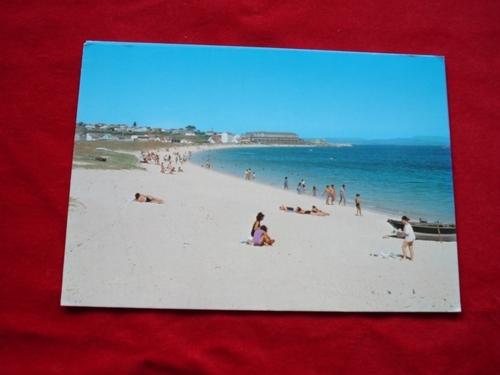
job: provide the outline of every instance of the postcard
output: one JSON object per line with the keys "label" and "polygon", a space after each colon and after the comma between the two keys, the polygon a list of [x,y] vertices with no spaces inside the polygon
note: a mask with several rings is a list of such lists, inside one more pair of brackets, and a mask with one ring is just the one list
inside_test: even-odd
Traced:
{"label": "postcard", "polygon": [[405,312],[460,312],[460,301],[445,65],[442,56],[415,55],[263,48],[105,42],[84,43],[75,137],[67,226],[61,304],[71,306],[228,310]]}

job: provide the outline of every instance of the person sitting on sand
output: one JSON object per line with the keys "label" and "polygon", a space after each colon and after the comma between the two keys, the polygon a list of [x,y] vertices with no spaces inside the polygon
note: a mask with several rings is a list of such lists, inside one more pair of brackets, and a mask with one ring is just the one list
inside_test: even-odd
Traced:
{"label": "person sitting on sand", "polygon": [[356,212],[356,216],[362,216],[361,205],[361,200],[359,192],[357,195],[356,193],[355,200]]}
{"label": "person sitting on sand", "polygon": [[[406,216],[402,216],[401,220],[404,225],[403,231],[404,239],[402,245],[402,261],[406,258],[410,260],[414,260],[413,244],[416,238],[415,234],[412,227],[409,222],[411,220]],[[409,256],[407,256],[407,248],[409,252]]]}
{"label": "person sitting on sand", "polygon": [[135,201],[142,203],[152,203],[163,204],[164,202],[162,199],[154,197],[150,195],[140,194],[141,193],[136,193],[135,196]]}
{"label": "person sitting on sand", "polygon": [[266,245],[271,246],[274,244],[275,240],[270,238],[270,237],[267,232],[267,227],[264,225],[257,229],[253,235],[252,241],[254,246],[264,246]]}
{"label": "person sitting on sand", "polygon": [[253,237],[255,233],[255,231],[259,229],[261,226],[261,222],[264,218],[265,215],[261,212],[259,212],[256,217],[256,219],[252,227],[251,232],[251,236]]}

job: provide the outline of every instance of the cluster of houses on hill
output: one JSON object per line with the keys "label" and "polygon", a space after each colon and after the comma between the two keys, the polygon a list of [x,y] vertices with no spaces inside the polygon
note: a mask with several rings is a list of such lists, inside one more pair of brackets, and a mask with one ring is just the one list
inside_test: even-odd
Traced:
{"label": "cluster of houses on hill", "polygon": [[199,143],[222,144],[304,144],[305,142],[294,133],[284,132],[249,132],[242,135],[235,134],[228,132],[201,131],[191,124],[183,128],[173,129],[167,129],[144,126],[120,124],[88,124],[80,122],[77,125],[75,140],[80,141],[109,140],[134,141],[157,141],[169,143],[184,143],[188,144]]}

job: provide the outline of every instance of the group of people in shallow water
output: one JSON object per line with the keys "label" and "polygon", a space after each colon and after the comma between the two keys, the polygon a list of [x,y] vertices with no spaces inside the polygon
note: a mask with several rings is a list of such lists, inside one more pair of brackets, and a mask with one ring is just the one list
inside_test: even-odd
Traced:
{"label": "group of people in shallow water", "polygon": [[244,173],[244,179],[247,180],[254,180],[256,177],[255,171],[251,171],[253,170],[251,168],[247,168]]}
{"label": "group of people in shallow water", "polygon": [[[337,199],[337,191],[334,184],[326,185],[323,195],[326,199],[325,204],[328,205],[334,205]],[[339,190],[339,197],[338,204],[345,206],[347,202],[347,192],[346,185],[343,183]],[[361,197],[359,193],[356,193],[354,202],[356,209],[355,216],[362,216],[361,203]],[[297,194],[305,194],[307,190],[305,180],[301,179],[297,186]],[[288,190],[289,186],[289,182],[288,177],[285,176],[283,186],[284,190]],[[317,197],[317,190],[316,186],[312,186],[312,196]]]}

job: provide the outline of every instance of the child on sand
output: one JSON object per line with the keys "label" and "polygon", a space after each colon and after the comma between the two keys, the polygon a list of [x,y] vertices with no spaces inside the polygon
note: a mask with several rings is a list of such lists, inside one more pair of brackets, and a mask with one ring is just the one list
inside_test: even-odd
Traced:
{"label": "child on sand", "polygon": [[355,199],[356,212],[356,216],[362,216],[361,205],[361,201],[360,194],[356,194]]}
{"label": "child on sand", "polygon": [[265,215],[261,212],[259,212],[256,217],[256,219],[252,227],[251,232],[251,236],[253,237],[255,233],[261,226],[261,222],[264,218]]}
{"label": "child on sand", "polygon": [[263,226],[256,230],[253,236],[252,241],[254,246],[266,246],[264,245],[272,246],[275,241],[274,239],[271,239],[267,232],[267,228],[264,224]]}

